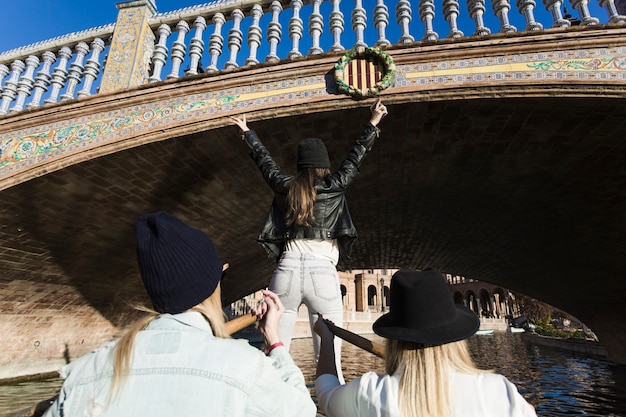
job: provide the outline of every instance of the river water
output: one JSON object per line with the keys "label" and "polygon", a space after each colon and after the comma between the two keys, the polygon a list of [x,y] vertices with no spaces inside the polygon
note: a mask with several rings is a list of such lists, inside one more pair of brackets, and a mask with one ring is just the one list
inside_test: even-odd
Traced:
{"label": "river water", "polygon": [[[527,343],[517,334],[505,332],[495,332],[491,335],[474,335],[469,340],[470,349],[479,367],[493,369],[504,375],[515,384],[522,395],[534,406],[539,416],[626,416],[626,366],[619,366],[603,360],[579,354]],[[59,378],[45,381],[31,382],[8,386],[0,386],[0,415],[27,407],[56,394],[61,384]],[[373,370],[382,373],[384,369],[383,360],[344,341],[342,356],[345,379],[349,381],[367,371]],[[291,352],[297,364],[301,367],[313,395],[314,364],[311,339],[297,339],[292,342]],[[365,335],[369,338],[376,339],[376,335]]]}

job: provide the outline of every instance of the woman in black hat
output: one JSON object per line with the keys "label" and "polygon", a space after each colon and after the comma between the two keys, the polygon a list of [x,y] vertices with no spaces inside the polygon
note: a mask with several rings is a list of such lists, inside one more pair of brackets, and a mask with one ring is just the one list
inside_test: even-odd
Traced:
{"label": "woman in black hat", "polygon": [[478,317],[465,306],[454,304],[445,278],[436,270],[428,269],[424,271],[402,270],[395,273],[391,281],[390,294],[390,312],[379,318],[373,325],[374,333],[386,338],[385,359],[386,375],[369,372],[345,385],[340,384],[333,366],[333,335],[323,319],[316,322],[315,331],[321,336],[321,349],[316,376],[316,390],[319,407],[330,417],[374,416],[431,417],[536,417],[534,409],[519,393],[514,385],[501,375],[475,368],[465,340],[477,331],[480,323]]}
{"label": "woman in black hat", "polygon": [[[312,328],[319,312],[340,325],[343,319],[343,307],[338,275],[336,269],[340,248],[344,254],[349,255],[357,233],[349,212],[344,192],[358,174],[361,163],[379,135],[378,123],[387,113],[387,109],[379,99],[371,107],[371,118],[337,171],[330,172],[330,162],[324,142],[317,138],[304,139],[299,143],[297,153],[297,172],[295,176],[284,173],[261,142],[256,133],[248,128],[245,115],[230,118],[243,132],[242,138],[250,148],[251,155],[274,194],[273,202],[258,241],[278,264],[268,288],[278,294],[286,308],[279,327],[280,339],[289,346],[299,307],[303,302],[307,307]],[[337,339],[335,348],[337,353],[336,362],[338,373],[341,378],[340,353],[341,342]],[[314,335],[314,350],[316,359],[319,351],[319,338]]]}

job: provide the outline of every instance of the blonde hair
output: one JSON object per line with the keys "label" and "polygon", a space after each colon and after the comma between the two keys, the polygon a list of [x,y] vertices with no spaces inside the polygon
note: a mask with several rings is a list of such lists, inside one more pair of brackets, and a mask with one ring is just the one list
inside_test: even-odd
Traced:
{"label": "blonde hair", "polygon": [[298,174],[291,180],[287,197],[288,207],[285,219],[288,226],[293,224],[308,227],[314,226],[315,222],[313,211],[316,199],[315,180],[323,178],[330,174],[330,169],[326,168],[306,168],[298,171]]}
{"label": "blonde hair", "polygon": [[450,343],[436,346],[427,346],[420,344],[392,339],[387,339],[386,343],[385,362],[386,372],[390,375],[397,374],[400,378],[399,386],[398,405],[401,417],[450,417],[452,413],[452,407],[450,389],[450,371],[455,370],[462,373],[474,374],[491,371],[480,370],[476,367],[471,357],[465,340]]}
{"label": "blonde hair", "polygon": [[[120,391],[130,373],[131,367],[131,363],[132,351],[135,338],[139,332],[147,327],[149,323],[160,315],[156,311],[142,307],[137,308],[148,313],[148,315],[130,327],[128,331],[123,335],[117,343],[113,352],[114,358],[114,366],[110,392],[109,401],[113,400]],[[226,327],[226,317],[222,308],[220,283],[213,293],[199,304],[186,311],[195,311],[199,312],[206,318],[210,325],[215,336],[222,338],[231,338]]]}

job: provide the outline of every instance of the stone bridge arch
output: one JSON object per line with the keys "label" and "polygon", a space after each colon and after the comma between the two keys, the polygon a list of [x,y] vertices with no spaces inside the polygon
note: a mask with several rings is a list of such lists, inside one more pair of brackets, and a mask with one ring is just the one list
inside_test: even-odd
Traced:
{"label": "stone bridge arch", "polygon": [[[625,62],[625,29],[598,31],[583,28],[574,32],[556,31],[538,36],[500,36],[481,41],[389,48],[399,70],[398,83],[381,94],[391,113],[381,124],[383,133],[349,192],[350,208],[360,233],[352,259],[341,261],[341,269],[436,267],[440,270],[489,282],[541,299],[575,315],[591,327],[616,361],[626,361],[626,325],[622,323],[624,291],[625,208],[626,172],[621,157],[626,151]],[[74,304],[90,306],[114,328],[127,321],[130,301],[145,301],[134,259],[132,224],[137,214],[165,208],[215,238],[223,260],[232,266],[224,283],[225,300],[232,301],[267,284],[273,265],[254,240],[271,198],[227,116],[243,112],[281,165],[288,169],[295,166],[294,144],[302,137],[317,135],[327,143],[333,165],[337,165],[367,119],[371,100],[359,101],[335,93],[329,74],[340,53],[197,76],[84,98],[0,118],[0,137],[3,147],[0,175],[0,247],[7,315],[28,306],[33,319],[35,309],[44,305],[48,320]],[[65,340],[43,325],[32,338],[52,350]],[[61,132],[68,141],[54,145]],[[71,300],[61,295],[72,288]]]}

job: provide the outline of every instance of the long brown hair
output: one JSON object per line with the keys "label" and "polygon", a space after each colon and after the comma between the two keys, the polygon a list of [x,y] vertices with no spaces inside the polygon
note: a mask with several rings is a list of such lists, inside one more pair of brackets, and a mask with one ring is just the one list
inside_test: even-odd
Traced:
{"label": "long brown hair", "polygon": [[288,207],[285,220],[287,225],[295,224],[301,226],[310,227],[315,224],[315,220],[313,210],[316,198],[315,181],[325,177],[330,174],[330,168],[306,168],[298,171],[298,174],[291,180],[287,197]]}
{"label": "long brown hair", "polygon": [[462,373],[473,374],[492,371],[479,370],[475,365],[470,354],[465,340],[437,346],[425,346],[420,344],[392,339],[387,339],[386,343],[385,360],[386,373],[390,375],[397,373],[400,377],[398,401],[398,406],[400,413],[403,417],[448,417],[452,415],[452,406],[450,388],[450,370],[455,370]]}

